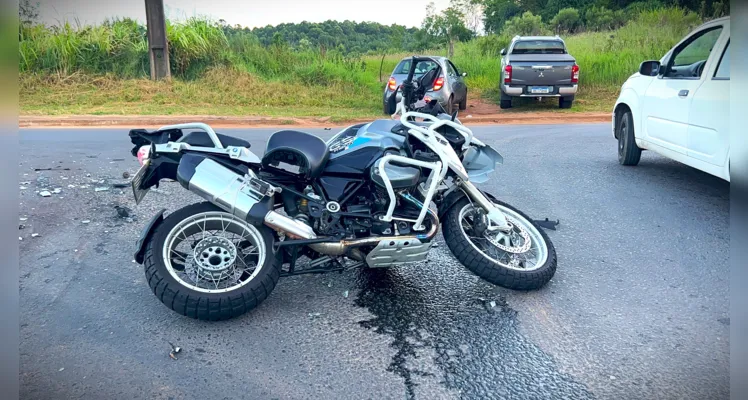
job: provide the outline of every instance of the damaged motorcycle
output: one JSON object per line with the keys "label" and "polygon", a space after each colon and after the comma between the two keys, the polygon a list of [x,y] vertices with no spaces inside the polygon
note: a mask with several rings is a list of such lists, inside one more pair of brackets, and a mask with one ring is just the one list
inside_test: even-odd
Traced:
{"label": "damaged motorcycle", "polygon": [[356,268],[385,268],[426,260],[440,227],[449,250],[467,269],[490,283],[521,291],[541,288],[555,273],[557,261],[555,249],[545,232],[526,214],[474,186],[487,180],[503,156],[480,140],[453,115],[445,114],[436,101],[424,101],[424,95],[441,71],[433,70],[418,77],[411,67],[394,117],[347,127],[326,142],[316,136],[295,130],[280,130],[271,135],[261,159],[251,151],[248,141],[214,132],[211,127],[201,122],[167,126],[152,132],[135,128],[128,133],[141,166],[131,182],[136,202],[163,179],[172,180],[207,201],[177,209],[164,217],[165,209],[157,213],[144,228],[136,246],[135,260],[144,266],[148,284],[161,302],[179,314],[203,320],[223,320],[243,314],[264,302],[282,276],[340,271]]}

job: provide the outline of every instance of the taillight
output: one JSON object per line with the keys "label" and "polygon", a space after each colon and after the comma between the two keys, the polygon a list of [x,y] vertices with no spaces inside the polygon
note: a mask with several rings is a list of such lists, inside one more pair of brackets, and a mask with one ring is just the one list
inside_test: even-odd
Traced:
{"label": "taillight", "polygon": [[506,65],[504,69],[504,83],[511,83],[512,75],[512,66],[510,65]]}
{"label": "taillight", "polygon": [[436,81],[433,86],[433,91],[437,91],[439,90],[443,87],[444,83],[444,78],[440,76]]}
{"label": "taillight", "polygon": [[393,91],[396,90],[397,84],[396,79],[393,77],[392,76],[389,80],[388,85],[389,89]]}
{"label": "taillight", "polygon": [[149,144],[148,146],[144,146],[140,147],[137,153],[137,157],[138,161],[141,166],[149,159],[150,151],[151,146]]}
{"label": "taillight", "polygon": [[579,66],[575,64],[575,65],[572,66],[572,72],[571,83],[578,83],[579,77]]}

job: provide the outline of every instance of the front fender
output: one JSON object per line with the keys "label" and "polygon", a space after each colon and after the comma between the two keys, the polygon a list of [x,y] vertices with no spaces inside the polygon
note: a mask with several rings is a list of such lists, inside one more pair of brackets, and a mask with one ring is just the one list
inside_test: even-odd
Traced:
{"label": "front fender", "polygon": [[[439,206],[438,211],[438,216],[439,220],[443,222],[444,218],[452,207],[463,198],[468,196],[462,189],[457,189],[451,193],[446,196]],[[491,194],[481,190],[481,191],[487,198],[493,202],[497,202],[499,200]]]}
{"label": "front fender", "polygon": [[485,183],[488,179],[489,174],[495,170],[496,164],[503,164],[503,157],[494,149],[488,145],[484,145],[480,147],[472,146],[466,151],[462,162],[465,169],[471,182],[476,183]]}
{"label": "front fender", "polygon": [[154,215],[149,222],[142,231],[140,237],[136,243],[136,250],[134,254],[134,259],[138,264],[143,264],[144,260],[144,256],[146,245],[152,236],[154,231],[164,220],[163,215],[166,210],[167,209],[163,208]]}

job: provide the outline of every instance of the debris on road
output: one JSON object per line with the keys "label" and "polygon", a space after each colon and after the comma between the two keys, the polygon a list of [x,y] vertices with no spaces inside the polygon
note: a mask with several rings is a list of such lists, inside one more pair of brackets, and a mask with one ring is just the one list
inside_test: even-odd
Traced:
{"label": "debris on road", "polygon": [[95,190],[95,192],[109,191],[111,189],[108,187],[96,187]]}
{"label": "debris on road", "polygon": [[130,176],[129,172],[125,171],[126,172],[123,172],[122,176],[124,179],[128,179]]}
{"label": "debris on road", "polygon": [[41,235],[38,233],[32,233],[31,236],[33,238],[38,237]]}
{"label": "debris on road", "polygon": [[29,185],[32,183],[29,181],[23,181],[18,183],[21,185]]}
{"label": "debris on road", "polygon": [[58,372],[62,372],[65,368],[63,367],[59,369]]}
{"label": "debris on road", "polygon": [[556,231],[556,226],[560,225],[560,220],[553,221],[549,221],[547,217],[543,220],[534,220],[533,222],[543,228],[544,228]]}
{"label": "debris on road", "polygon": [[21,221],[25,221],[29,219],[26,217],[20,217],[19,220]]}
{"label": "debris on road", "polygon": [[111,185],[115,188],[125,188],[129,186],[130,185],[129,182],[116,182]]}
{"label": "debris on road", "polygon": [[119,206],[120,205],[115,205],[114,207],[117,212],[118,216],[121,218],[126,218],[130,216],[130,212],[131,212],[127,207]]}
{"label": "debris on road", "polygon": [[54,188],[52,191],[53,194],[57,194],[61,193],[61,188]]}
{"label": "debris on road", "polygon": [[88,224],[92,221],[88,220],[87,220],[80,221],[84,224]]}
{"label": "debris on road", "polygon": [[496,306],[496,302],[494,301],[492,301],[489,303],[491,308],[494,308]]}
{"label": "debris on road", "polygon": [[318,312],[314,313],[310,313],[307,315],[311,318],[319,317],[321,314]]}
{"label": "debris on road", "polygon": [[40,192],[39,191],[39,195],[43,197],[50,197],[51,195],[51,193],[49,191],[45,190]]}
{"label": "debris on road", "polygon": [[23,239],[23,238],[19,236],[19,240],[22,241]]}
{"label": "debris on road", "polygon": [[180,351],[181,353],[181,348],[177,346],[176,346],[170,342],[168,342],[171,348],[169,355],[173,360],[177,360],[176,353],[177,355]]}
{"label": "debris on road", "polygon": [[19,224],[19,230],[23,230],[26,226],[23,224]]}
{"label": "debris on road", "polygon": [[343,297],[346,298],[348,298],[349,294],[349,291],[347,290],[343,293]]}
{"label": "debris on road", "polygon": [[24,190],[28,188],[25,186],[20,186],[20,188],[19,186],[20,190]]}
{"label": "debris on road", "polygon": [[70,188],[75,188],[76,186],[77,185],[70,184],[69,183],[67,187]]}
{"label": "debris on road", "polygon": [[34,168],[34,171],[38,172],[42,171],[46,171],[61,170],[68,171],[71,169],[69,168]]}

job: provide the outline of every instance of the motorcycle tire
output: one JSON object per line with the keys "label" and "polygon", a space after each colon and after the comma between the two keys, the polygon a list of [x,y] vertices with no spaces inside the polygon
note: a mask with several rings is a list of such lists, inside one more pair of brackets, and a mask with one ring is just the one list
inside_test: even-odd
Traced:
{"label": "motorcycle tire", "polygon": [[462,227],[461,220],[461,210],[472,204],[467,198],[463,198],[448,210],[443,223],[443,236],[449,248],[458,261],[469,270],[481,278],[493,284],[515,290],[534,290],[542,287],[552,278],[555,273],[557,265],[557,259],[554,246],[544,231],[522,212],[507,204],[499,201],[493,201],[497,205],[513,211],[523,224],[531,224],[535,229],[544,242],[547,250],[547,256],[543,264],[531,270],[524,271],[518,268],[511,268],[501,265],[481,251],[470,240]]}
{"label": "motorcycle tire", "polygon": [[[143,263],[147,282],[158,299],[169,308],[178,313],[195,319],[212,321],[229,319],[243,314],[255,308],[267,298],[279,280],[281,265],[279,255],[272,252],[273,236],[272,230],[265,226],[255,226],[253,231],[261,243],[257,245],[258,249],[264,248],[264,261],[257,272],[243,285],[231,290],[224,291],[206,292],[206,288],[190,287],[173,275],[164,258],[166,242],[169,235],[181,222],[200,215],[219,215],[226,218],[231,218],[231,214],[225,212],[211,203],[204,202],[187,206],[172,213],[158,226],[151,239],[147,244]],[[193,244],[193,249],[198,245]],[[173,272],[176,267],[171,267]]]}

